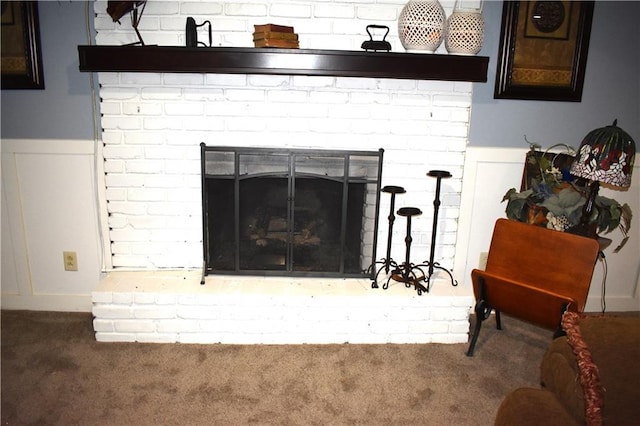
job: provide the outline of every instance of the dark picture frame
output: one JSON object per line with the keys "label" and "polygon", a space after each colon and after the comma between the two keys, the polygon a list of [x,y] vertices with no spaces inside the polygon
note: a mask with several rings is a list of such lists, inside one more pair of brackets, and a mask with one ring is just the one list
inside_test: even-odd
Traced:
{"label": "dark picture frame", "polygon": [[1,67],[1,89],[44,89],[44,78],[42,64],[38,9],[38,3],[34,1],[1,1],[1,36],[2,40]]}
{"label": "dark picture frame", "polygon": [[494,99],[512,99],[581,102],[594,6],[594,1],[572,1],[504,1],[503,9]]}

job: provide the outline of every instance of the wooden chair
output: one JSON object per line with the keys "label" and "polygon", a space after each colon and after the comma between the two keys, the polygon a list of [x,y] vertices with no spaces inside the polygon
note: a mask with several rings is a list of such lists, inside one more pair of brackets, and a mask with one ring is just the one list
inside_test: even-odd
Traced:
{"label": "wooden chair", "polygon": [[476,322],[472,338],[466,356],[472,356],[483,321],[489,317],[491,312],[495,311],[497,329],[501,329],[500,312],[513,317],[547,328],[556,330],[554,337],[562,334],[561,323],[562,313],[568,309],[582,314],[584,309],[599,249],[598,242],[594,239],[557,231],[506,219],[498,219],[495,225],[485,270],[474,269],[471,274],[476,302],[475,306]]}

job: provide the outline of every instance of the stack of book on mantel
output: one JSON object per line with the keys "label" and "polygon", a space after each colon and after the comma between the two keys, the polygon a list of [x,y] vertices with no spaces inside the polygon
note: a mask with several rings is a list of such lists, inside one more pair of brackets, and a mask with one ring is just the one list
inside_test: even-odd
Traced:
{"label": "stack of book on mantel", "polygon": [[254,46],[257,47],[293,48],[295,49],[299,48],[298,34],[294,33],[294,28],[289,26],[270,24],[266,24],[262,25],[254,25],[255,32],[253,34]]}

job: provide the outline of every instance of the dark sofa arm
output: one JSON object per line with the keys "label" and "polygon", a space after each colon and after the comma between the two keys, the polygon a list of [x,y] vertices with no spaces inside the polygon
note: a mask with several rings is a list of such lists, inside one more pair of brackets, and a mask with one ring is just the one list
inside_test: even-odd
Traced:
{"label": "dark sofa arm", "polygon": [[565,409],[564,407],[552,392],[546,390],[530,388],[519,388],[507,395],[501,404],[498,410],[495,422],[495,426],[569,426],[580,425]]}
{"label": "dark sofa arm", "polygon": [[[640,418],[640,393],[638,385],[640,381],[640,317],[635,313],[627,316],[605,315],[588,315],[580,321],[581,333],[598,368],[599,374],[604,392],[603,423],[607,425],[637,425]],[[575,356],[565,337],[555,340],[551,343],[541,363],[541,380],[544,388],[555,393],[566,408],[584,422],[585,415],[584,402],[584,395],[578,379],[578,367]]]}

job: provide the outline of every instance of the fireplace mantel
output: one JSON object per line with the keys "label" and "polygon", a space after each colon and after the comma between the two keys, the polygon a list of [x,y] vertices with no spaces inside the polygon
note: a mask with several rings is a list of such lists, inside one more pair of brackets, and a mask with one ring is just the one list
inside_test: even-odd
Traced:
{"label": "fireplace mantel", "polygon": [[173,46],[88,46],[78,46],[80,71],[93,72],[164,72],[189,73],[258,74],[359,77],[428,80],[482,82],[487,82],[488,57],[432,54],[423,54],[330,50],[253,48],[234,47],[193,48]]}

